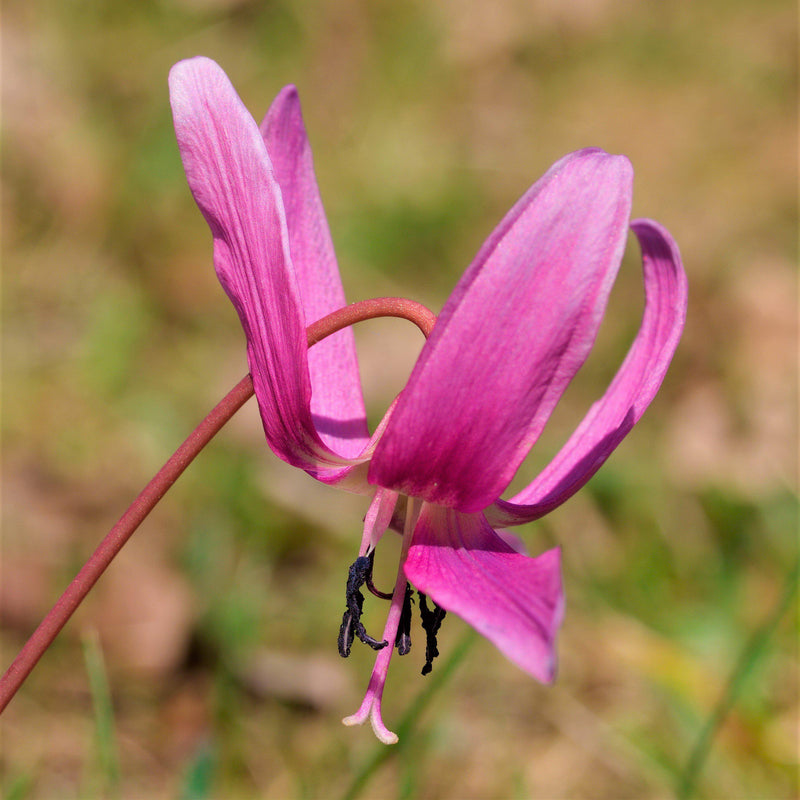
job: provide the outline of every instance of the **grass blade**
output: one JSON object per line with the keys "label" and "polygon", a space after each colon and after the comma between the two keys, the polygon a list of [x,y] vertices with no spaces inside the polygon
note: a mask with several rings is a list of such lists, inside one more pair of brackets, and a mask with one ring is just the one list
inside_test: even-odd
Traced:
{"label": "grass blade", "polygon": [[116,742],[113,705],[100,641],[96,629],[84,634],[82,638],[83,651],[94,712],[95,723],[94,740],[98,787],[98,796],[109,797],[119,797],[120,773]]}
{"label": "grass blade", "polygon": [[800,577],[800,558],[793,569],[788,573],[781,596],[772,612],[756,630],[746,643],[725,686],[723,693],[705,724],[691,752],[685,768],[682,773],[676,792],[679,800],[690,800],[694,793],[704,764],[710,752],[714,739],[737,700],[747,680],[765,651],[769,640],[792,603]]}

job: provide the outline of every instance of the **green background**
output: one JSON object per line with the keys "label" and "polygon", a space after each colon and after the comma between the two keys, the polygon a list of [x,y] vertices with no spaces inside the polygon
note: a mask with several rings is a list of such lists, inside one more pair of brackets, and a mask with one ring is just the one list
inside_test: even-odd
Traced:
{"label": "green background", "polygon": [[[346,663],[335,652],[347,568],[356,554],[367,501],[318,485],[268,452],[252,401],[217,437],[136,534],[1,719],[4,795],[16,798],[128,797],[623,798],[792,798],[797,794],[796,217],[796,8],[789,0],[398,2],[249,2],[245,0],[102,2],[22,0],[3,5],[3,516],[0,602],[3,668],[126,505],[202,416],[246,372],[243,335],[212,270],[210,235],[186,187],[171,125],[165,77],[174,61],[201,53],[219,61],[258,120],[283,84],[297,83],[348,299],[404,294],[438,310],[485,237],[524,190],[563,154],[592,145],[629,156],[636,170],[634,213],[666,224],[681,247],[691,287],[687,330],[661,392],[640,424],[584,491],[544,520],[519,530],[533,553],[561,544],[568,604],[556,686],[540,687],[452,616],[445,621],[433,676],[420,678],[421,633],[409,658],[393,660],[384,705],[388,727],[403,725],[401,744],[387,751],[366,728],[345,729],[338,720],[356,709],[368,679],[373,653],[359,646]],[[637,248],[631,241],[597,346],[514,485],[544,465],[613,376],[637,328],[643,300]],[[361,324],[356,334],[372,425],[402,386],[422,343],[412,326],[392,320]],[[386,540],[377,567],[382,584],[391,582],[397,543]],[[386,606],[368,600],[368,628],[381,627]]]}

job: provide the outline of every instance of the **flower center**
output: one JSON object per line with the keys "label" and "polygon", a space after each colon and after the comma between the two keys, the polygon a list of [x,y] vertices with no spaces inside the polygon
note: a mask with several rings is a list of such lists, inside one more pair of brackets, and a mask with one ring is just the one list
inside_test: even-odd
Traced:
{"label": "flower center", "polygon": [[[349,569],[346,591],[346,609],[343,616],[338,637],[338,652],[344,658],[349,657],[353,641],[357,638],[377,652],[388,646],[388,639],[378,640],[369,635],[361,621],[364,599],[361,589],[364,585],[373,595],[390,601],[394,595],[380,591],[375,587],[372,579],[375,550],[371,549],[368,554],[358,557]],[[433,609],[429,609],[427,596],[418,591],[421,624],[426,636],[426,660],[420,674],[426,675],[431,672],[433,659],[439,655],[437,637],[442,622],[446,614],[446,610],[433,603]],[[411,651],[411,624],[414,590],[407,582],[396,631],[394,645],[401,657]]]}

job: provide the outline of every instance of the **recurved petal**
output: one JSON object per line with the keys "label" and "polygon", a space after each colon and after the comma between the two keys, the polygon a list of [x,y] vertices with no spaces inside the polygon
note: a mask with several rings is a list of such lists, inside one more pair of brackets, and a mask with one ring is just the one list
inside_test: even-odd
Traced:
{"label": "recurved petal", "polygon": [[639,219],[630,225],[639,240],[642,251],[645,292],[645,307],[641,326],[624,362],[603,397],[591,407],[590,411],[556,457],[532,483],[508,502],[500,500],[485,512],[492,525],[501,526],[519,524],[540,518],[567,500],[590,479],[643,414],[661,385],[682,333],[687,309],[687,282],[677,245],[663,227],[651,220]]}
{"label": "recurved petal", "polygon": [[277,455],[290,464],[312,471],[344,463],[319,440],[310,413],[311,388],[308,370],[305,328],[298,290],[290,258],[282,198],[261,134],[222,69],[208,58],[195,58],[177,63],[170,72],[170,95],[178,143],[190,188],[213,233],[214,263],[219,279],[237,311],[246,335],[249,365],[268,443]]}
{"label": "recurved petal", "polygon": [[[305,325],[309,324],[344,306],[346,302],[328,226],[315,176],[312,154],[302,116],[298,95],[294,86],[287,86],[277,96],[260,127],[283,201],[289,237],[289,249],[297,280]],[[319,436],[335,452],[347,457],[359,456],[369,438],[352,329],[346,328],[332,335],[309,350],[308,361],[312,391],[311,411]]]}
{"label": "recurved petal", "polygon": [[556,636],[563,618],[564,598],[560,570],[560,550],[553,549],[535,558],[522,555],[507,544],[491,529],[482,514],[467,514],[425,503],[422,509],[404,567],[405,575],[412,585],[433,599],[439,606],[458,615],[498,647],[503,654],[524,670],[546,684],[554,680],[556,669]]}
{"label": "recurved petal", "polygon": [[632,169],[626,158],[586,149],[559,160],[520,200],[492,234],[454,290],[422,352],[370,465],[371,482],[466,512],[481,510],[496,500],[537,438],[561,395],[592,347],[623,252],[631,199]]}

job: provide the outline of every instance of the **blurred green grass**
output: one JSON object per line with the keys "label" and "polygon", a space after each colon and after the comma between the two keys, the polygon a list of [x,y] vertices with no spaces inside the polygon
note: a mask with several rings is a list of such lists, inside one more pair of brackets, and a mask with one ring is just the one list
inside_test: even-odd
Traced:
{"label": "blurred green grass", "polygon": [[[257,2],[227,1],[5,3],[3,22],[3,495],[2,656],[7,663],[102,535],[180,440],[246,369],[239,325],[212,272],[209,234],[187,191],[171,127],[165,78],[172,62],[201,52],[220,61],[257,119],[284,83],[298,84],[348,298],[401,293],[438,309],[486,235],[528,185],[564,152],[591,144],[629,155],[636,170],[634,213],[663,221],[682,247],[692,298],[686,334],[661,393],[637,429],[581,495],[523,533],[532,551],[563,545],[568,603],[557,686],[538,687],[480,640],[410,723],[401,747],[381,756],[369,730],[341,728],[338,719],[354,710],[369,675],[371,654],[359,650],[345,663],[334,653],[346,571],[357,546],[365,501],[328,490],[277,462],[265,446],[254,406],[243,410],[185,475],[119,558],[0,721],[4,744],[0,764],[8,797],[79,797],[93,768],[92,731],[113,716],[122,797],[343,797],[364,774],[362,797],[743,797],[790,798],[797,795],[797,600],[777,620],[797,559],[796,446],[796,7],[785,0],[723,2],[441,3]],[[642,297],[636,255],[627,256],[598,345],[518,480],[545,463],[616,369],[637,326]],[[400,323],[364,324],[357,333],[371,418],[377,420],[403,382],[421,342]],[[413,653],[391,665],[385,719],[395,725],[426,686]],[[78,633],[99,630],[113,703],[96,716]],[[316,692],[275,684],[311,664]],[[448,618],[440,650],[458,653],[464,625]],[[721,707],[726,710],[699,766],[689,760]],[[728,709],[725,689],[734,678],[737,691]],[[266,651],[270,668],[252,665]]]}

